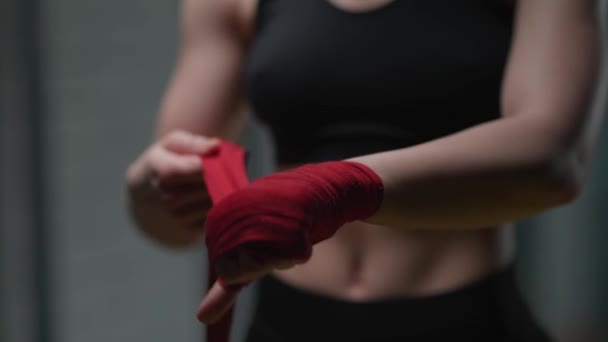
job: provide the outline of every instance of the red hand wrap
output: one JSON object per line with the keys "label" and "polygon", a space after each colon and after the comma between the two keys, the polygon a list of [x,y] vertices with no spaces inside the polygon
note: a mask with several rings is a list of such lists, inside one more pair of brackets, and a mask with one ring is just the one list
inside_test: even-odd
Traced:
{"label": "red hand wrap", "polygon": [[[203,175],[206,186],[213,203],[217,203],[222,199],[237,190],[247,185],[248,181],[245,164],[245,151],[238,146],[228,142],[222,142],[218,150],[213,153],[201,156],[204,170]],[[231,308],[219,321],[212,325],[207,326],[207,342],[229,342],[229,337],[233,313]],[[213,265],[211,262],[208,269],[208,289],[211,288],[217,277],[213,269]]]}
{"label": "red hand wrap", "polygon": [[383,185],[379,176],[366,166],[353,162],[338,161],[316,164],[310,164],[291,170],[260,178],[248,186],[229,195],[211,209],[206,222],[206,240],[210,260],[213,265],[218,258],[235,253],[245,247],[258,258],[297,260],[306,260],[310,257],[313,244],[329,238],[345,223],[370,217],[379,209],[383,198]]}

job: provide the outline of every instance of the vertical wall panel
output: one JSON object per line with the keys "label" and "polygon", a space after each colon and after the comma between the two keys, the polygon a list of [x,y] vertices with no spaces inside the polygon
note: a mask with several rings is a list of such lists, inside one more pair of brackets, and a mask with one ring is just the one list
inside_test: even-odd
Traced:
{"label": "vertical wall panel", "polygon": [[44,226],[42,181],[39,170],[43,164],[42,159],[36,157],[34,152],[40,149],[41,110],[40,95],[37,17],[37,1],[33,0],[0,2],[0,277],[0,341],[47,342],[50,328],[46,319],[48,311],[48,294],[44,285],[46,281],[45,246],[43,235]]}

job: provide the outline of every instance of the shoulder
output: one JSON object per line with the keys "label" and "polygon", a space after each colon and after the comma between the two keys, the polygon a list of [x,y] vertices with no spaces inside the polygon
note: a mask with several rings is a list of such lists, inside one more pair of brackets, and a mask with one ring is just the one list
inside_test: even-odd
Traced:
{"label": "shoulder", "polygon": [[231,0],[236,3],[234,5],[234,11],[237,22],[239,26],[239,31],[247,41],[251,40],[255,32],[255,27],[258,5],[262,0]]}
{"label": "shoulder", "polygon": [[182,0],[181,7],[181,19],[182,27],[187,34],[188,31],[196,33],[201,32],[213,32],[218,30],[233,35],[238,38],[247,39],[253,34],[254,28],[255,17],[258,0]]}

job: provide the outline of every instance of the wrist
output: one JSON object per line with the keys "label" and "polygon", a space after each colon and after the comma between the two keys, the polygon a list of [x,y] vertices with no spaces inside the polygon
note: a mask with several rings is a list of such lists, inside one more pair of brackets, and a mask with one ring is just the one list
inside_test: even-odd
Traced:
{"label": "wrist", "polygon": [[317,243],[330,237],[343,225],[349,222],[368,219],[378,211],[384,198],[384,187],[381,179],[372,169],[361,163],[352,161],[334,161],[315,164],[307,164],[295,171],[310,182],[309,188],[312,198],[310,210],[313,214],[313,229],[311,237],[313,243]]}

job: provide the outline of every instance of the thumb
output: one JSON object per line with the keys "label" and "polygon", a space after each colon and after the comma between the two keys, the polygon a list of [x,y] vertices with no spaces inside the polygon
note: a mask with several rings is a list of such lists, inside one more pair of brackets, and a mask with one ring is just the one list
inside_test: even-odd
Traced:
{"label": "thumb", "polygon": [[216,281],[201,303],[198,310],[197,317],[200,321],[206,324],[212,324],[219,320],[233,305],[238,294],[238,291],[233,291],[225,289],[220,283],[219,281]]}
{"label": "thumb", "polygon": [[209,153],[218,148],[221,142],[219,138],[211,138],[178,131],[171,134],[163,141],[163,143],[166,149],[172,152],[180,154],[204,154]]}

